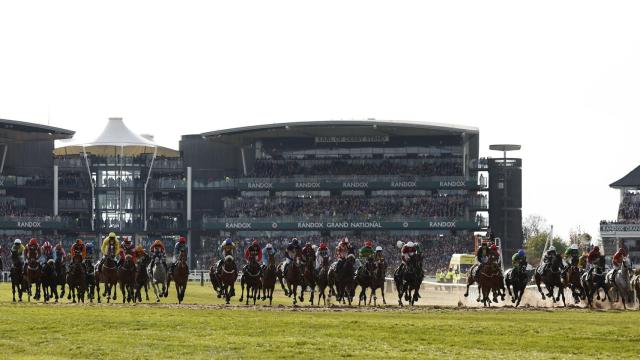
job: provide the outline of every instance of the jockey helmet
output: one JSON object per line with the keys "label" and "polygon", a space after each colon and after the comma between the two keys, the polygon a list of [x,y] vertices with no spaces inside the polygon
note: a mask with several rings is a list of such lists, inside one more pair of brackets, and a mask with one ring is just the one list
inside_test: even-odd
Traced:
{"label": "jockey helmet", "polygon": [[296,245],[300,244],[299,243],[298,239],[294,237],[292,240],[292,244]]}
{"label": "jockey helmet", "polygon": [[319,247],[321,251],[322,250],[327,250],[328,248],[326,243],[321,243]]}
{"label": "jockey helmet", "polygon": [[160,240],[158,239],[156,240],[155,240],[153,244],[156,245],[160,245],[162,244]]}
{"label": "jockey helmet", "polygon": [[92,254],[93,250],[93,244],[92,242],[88,242],[85,247],[86,247],[86,250],[87,254]]}
{"label": "jockey helmet", "polygon": [[343,243],[348,244],[349,242],[349,241],[348,237],[345,236],[342,240]]}
{"label": "jockey helmet", "polygon": [[496,244],[492,244],[491,249],[492,250],[496,251],[497,249],[497,248]]}
{"label": "jockey helmet", "polygon": [[30,240],[28,244],[30,246],[36,245],[37,246],[38,244],[37,240],[34,238],[30,239]]}
{"label": "jockey helmet", "polygon": [[415,244],[414,243],[410,241],[411,242],[409,242],[405,245],[408,247],[415,247]]}
{"label": "jockey helmet", "polygon": [[576,244],[572,244],[570,247],[571,250],[578,250],[578,245]]}
{"label": "jockey helmet", "polygon": [[144,249],[142,245],[138,245],[137,247],[136,245],[136,253],[140,253],[144,252]]}
{"label": "jockey helmet", "polygon": [[179,243],[184,243],[182,244],[186,243],[186,238],[184,236],[180,236],[179,241]]}
{"label": "jockey helmet", "polygon": [[14,244],[18,245],[22,244],[21,240],[19,239],[15,239],[14,242]]}
{"label": "jockey helmet", "polygon": [[129,244],[131,242],[129,237],[124,237],[124,242],[125,244]]}
{"label": "jockey helmet", "polygon": [[83,244],[83,241],[81,239],[77,239],[76,242],[76,244],[81,245]]}
{"label": "jockey helmet", "polygon": [[400,249],[404,246],[404,243],[400,240],[398,240],[396,244],[397,248]]}
{"label": "jockey helmet", "polygon": [[269,243],[266,245],[266,249],[272,249],[273,247],[271,243]]}
{"label": "jockey helmet", "polygon": [[365,240],[364,246],[368,248],[372,248],[373,246],[372,241],[368,240],[366,242]]}
{"label": "jockey helmet", "polygon": [[257,246],[259,245],[258,240],[254,240],[252,243],[252,245]]}
{"label": "jockey helmet", "polygon": [[47,241],[45,241],[43,245],[43,248],[47,248],[48,249],[52,248],[52,245]]}
{"label": "jockey helmet", "polygon": [[233,242],[231,238],[227,238],[224,243],[224,245],[233,245]]}
{"label": "jockey helmet", "polygon": [[115,232],[110,232],[108,236],[110,238],[111,238],[115,239],[116,237],[116,236]]}
{"label": "jockey helmet", "polygon": [[522,249],[521,248],[518,252],[518,256],[521,257],[525,257],[525,251]]}
{"label": "jockey helmet", "polygon": [[556,252],[556,248],[554,246],[550,246],[548,249],[548,252]]}
{"label": "jockey helmet", "polygon": [[375,250],[377,251],[375,252],[379,252],[383,251],[383,248],[381,246],[377,246]]}

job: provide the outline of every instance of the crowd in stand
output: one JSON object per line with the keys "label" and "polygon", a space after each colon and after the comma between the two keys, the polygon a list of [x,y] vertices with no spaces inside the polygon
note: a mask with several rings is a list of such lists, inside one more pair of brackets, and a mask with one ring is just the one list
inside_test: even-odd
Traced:
{"label": "crowd in stand", "polygon": [[19,199],[9,198],[0,198],[0,217],[9,217],[34,218],[40,219],[45,218],[49,218],[50,214],[43,210],[28,208],[20,203]]}
{"label": "crowd in stand", "polygon": [[356,197],[294,198],[281,197],[275,198],[259,198],[225,199],[225,217],[267,217],[292,215],[310,217],[364,217],[373,218],[393,215],[438,218],[449,218],[464,217],[466,207],[480,204],[481,195],[456,195],[440,196],[431,196],[396,198],[398,197],[374,197],[370,198]]}
{"label": "crowd in stand", "polygon": [[443,159],[437,158],[432,160],[421,160],[424,162],[411,165],[398,161],[385,160],[377,162],[370,162],[335,160],[309,165],[293,160],[256,160],[254,171],[250,175],[250,177],[256,177],[273,178],[300,175],[310,176],[343,175],[399,175],[422,176],[462,176],[462,162],[458,159],[447,158]]}
{"label": "crowd in stand", "polygon": [[619,207],[618,218],[619,221],[632,222],[640,222],[640,193],[625,193]]}
{"label": "crowd in stand", "polygon": [[[434,235],[392,236],[381,234],[369,236],[348,236],[350,242],[356,251],[362,246],[366,240],[373,240],[374,246],[382,246],[384,255],[388,266],[387,274],[391,276],[400,263],[400,251],[397,247],[397,241],[420,243],[423,248],[423,264],[425,272],[428,276],[434,275],[437,270],[448,266],[452,253],[473,253],[473,241],[470,236],[452,235],[448,234],[442,236]],[[284,261],[284,252],[291,238],[285,237],[272,238],[260,237],[233,239],[236,245],[235,260],[237,264],[244,264],[243,254],[246,248],[251,245],[253,240],[258,240],[262,248],[270,242],[278,252],[278,261]],[[210,247],[195,257],[201,269],[206,269],[218,260],[217,251],[220,244],[224,239],[217,237],[212,239]],[[317,236],[297,237],[303,245],[307,242],[318,245],[322,242],[328,243],[330,249],[334,250],[342,237],[332,238]],[[331,254],[333,260],[333,250]]]}

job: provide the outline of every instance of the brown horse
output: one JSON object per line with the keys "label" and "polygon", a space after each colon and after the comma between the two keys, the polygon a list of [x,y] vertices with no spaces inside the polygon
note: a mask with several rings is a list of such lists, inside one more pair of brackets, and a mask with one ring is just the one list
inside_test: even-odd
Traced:
{"label": "brown horse", "polygon": [[35,284],[36,288],[36,292],[34,298],[36,301],[40,299],[41,283],[41,276],[42,274],[41,267],[37,259],[31,258],[28,262],[27,266],[26,275],[26,288],[28,297],[28,301],[30,301],[32,294],[31,284]]}
{"label": "brown horse", "polygon": [[173,273],[173,279],[175,283],[176,291],[179,305],[183,302],[186,289],[188,281],[189,271],[184,251],[181,251]]}
{"label": "brown horse", "polygon": [[385,304],[386,306],[385,291],[386,273],[387,267],[386,263],[384,259],[380,259],[375,262],[375,269],[372,280],[370,288],[371,288],[371,292],[369,300],[369,305],[371,305],[371,300],[373,299],[374,306],[377,306],[377,301],[376,290],[380,289],[381,294],[384,306]]}
{"label": "brown horse", "polygon": [[318,272],[316,280],[316,284],[318,288],[318,306],[321,298],[326,307],[326,296],[325,292],[328,285],[329,260],[329,257],[323,257],[321,261],[321,266]]}
{"label": "brown horse", "polygon": [[118,281],[123,299],[122,300],[123,303],[128,302],[136,302],[135,293],[134,286],[135,288],[135,278],[136,268],[131,255],[126,255],[123,263],[118,269]]}
{"label": "brown horse", "polygon": [[335,295],[337,302],[341,302],[344,304],[348,303],[351,307],[354,295],[355,283],[354,276],[355,272],[354,268],[355,262],[355,257],[353,254],[349,254],[346,259],[344,259],[341,267],[338,271],[338,262],[334,262],[330,267],[327,277],[330,290],[329,299]]}
{"label": "brown horse", "polygon": [[[294,260],[294,261],[289,264],[285,277],[286,277],[288,296],[293,297],[293,305],[296,305],[298,300],[298,287],[301,287],[301,291],[302,293],[303,280],[302,276],[301,263],[301,259],[299,255],[297,255]],[[303,301],[303,297],[300,295],[300,301]]]}
{"label": "brown horse", "polygon": [[236,267],[232,256],[228,255],[225,258],[221,267],[217,275],[220,280],[222,297],[224,296],[226,304],[230,304],[230,298],[235,295],[235,291],[234,286],[238,276],[238,272]]}
{"label": "brown horse", "polygon": [[18,293],[18,297],[20,302],[22,302],[22,295],[25,290],[26,292],[26,283],[23,271],[24,266],[22,262],[18,259],[14,258],[13,261],[13,265],[11,268],[10,273],[12,285],[13,302],[16,302],[16,292]]}
{"label": "brown horse", "polygon": [[640,275],[636,270],[636,274],[632,277],[631,284],[632,290],[634,288],[638,303],[638,308],[640,311]]}
{"label": "brown horse", "polygon": [[[547,290],[548,291],[547,296],[551,298],[554,303],[557,302],[562,298],[564,306],[566,306],[564,291],[564,285],[561,276],[562,259],[559,253],[551,260],[551,265],[546,268],[541,264],[535,272],[535,279],[536,285],[542,297],[542,300],[545,300],[545,295],[542,290],[540,284],[544,283]],[[558,296],[554,298],[554,290],[557,286],[558,290]]]}
{"label": "brown horse", "polygon": [[263,295],[262,299],[263,301],[269,298],[270,305],[272,305],[273,295],[274,290],[277,279],[276,278],[276,273],[275,256],[270,256],[268,262],[267,266],[263,269],[262,286],[263,291]]}
{"label": "brown horse", "polygon": [[[95,290],[96,286],[96,279],[95,269],[92,263],[91,258],[87,258],[82,262],[85,268],[86,278],[86,290],[87,298],[91,303],[94,300],[96,292]],[[98,295],[99,298],[99,292]]]}
{"label": "brown horse", "polygon": [[98,302],[101,303],[100,296],[100,282],[104,283],[104,292],[102,296],[107,298],[107,303],[109,303],[111,299],[111,295],[113,290],[113,300],[116,301],[117,299],[118,270],[116,261],[114,260],[112,256],[107,256],[103,262],[100,267],[96,272],[96,284],[98,295]]}
{"label": "brown horse", "polygon": [[366,290],[372,286],[372,284],[376,266],[374,262],[372,257],[368,257],[365,263],[358,270],[355,276],[355,281],[357,286],[360,286],[361,290],[359,295],[359,299],[358,306],[361,306],[363,300],[366,307],[367,303],[367,299]]}
{"label": "brown horse", "polygon": [[316,283],[317,282],[315,268],[315,256],[308,255],[305,259],[303,274],[303,282],[301,294],[300,301],[304,301],[304,293],[307,288],[311,289],[310,290],[310,302],[312,306],[314,303]]}
{"label": "brown horse", "polygon": [[248,299],[253,298],[253,304],[255,305],[261,289],[262,285],[262,273],[261,268],[254,257],[251,257],[250,263],[245,267],[243,273],[241,277],[241,296],[239,300],[241,303],[243,300],[245,284],[247,290],[246,305],[250,304]]}
{"label": "brown horse", "polygon": [[84,303],[84,294],[86,287],[86,273],[84,265],[82,262],[82,256],[76,255],[70,265],[69,270],[66,277],[66,282],[69,286],[69,292],[67,298],[68,300],[72,300],[73,303],[76,303],[76,296],[78,301]]}
{"label": "brown horse", "polygon": [[581,283],[581,272],[579,268],[575,265],[571,265],[567,270],[562,279],[565,288],[570,288],[576,304],[580,303],[582,299],[585,299],[586,295]]}
{"label": "brown horse", "polygon": [[148,287],[149,289],[149,273],[147,268],[150,262],[150,258],[146,254],[137,258],[136,264],[136,268],[134,284],[135,296],[139,302],[142,302],[142,290],[144,289],[147,302],[149,302]]}
{"label": "brown horse", "polygon": [[493,291],[493,302],[497,303],[498,301],[497,295],[503,286],[503,278],[502,271],[496,262],[491,262],[480,268],[478,268],[478,281],[479,291],[482,295],[482,300],[484,307],[491,306],[492,301],[488,295]]}
{"label": "brown horse", "polygon": [[67,266],[64,257],[60,256],[55,259],[56,286],[60,286],[59,297],[64,299],[66,284]]}

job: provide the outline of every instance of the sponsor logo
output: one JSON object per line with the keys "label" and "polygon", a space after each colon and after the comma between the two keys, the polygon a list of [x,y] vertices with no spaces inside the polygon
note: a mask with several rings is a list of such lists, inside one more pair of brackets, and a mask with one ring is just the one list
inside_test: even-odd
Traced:
{"label": "sponsor logo", "polygon": [[343,188],[368,188],[368,182],[343,182],[342,185]]}
{"label": "sponsor logo", "polygon": [[443,187],[465,187],[466,185],[465,181],[440,181],[440,186]]}
{"label": "sponsor logo", "polygon": [[251,182],[246,184],[249,189],[270,189],[273,187],[273,183],[263,182]]}
{"label": "sponsor logo", "polygon": [[320,186],[321,186],[319,182],[296,182],[295,184],[295,188],[312,189],[320,188]]}
{"label": "sponsor logo", "polygon": [[601,225],[600,230],[602,232],[640,232],[640,225],[628,224],[611,224],[609,225]]}
{"label": "sponsor logo", "polygon": [[299,229],[310,229],[323,228],[323,223],[321,222],[299,222],[298,221],[297,226]]}
{"label": "sponsor logo", "polygon": [[227,223],[229,222],[225,223],[225,229],[251,229],[252,227],[252,223],[245,222],[239,223]]}
{"label": "sponsor logo", "polygon": [[391,187],[394,188],[415,188],[416,186],[416,182],[414,181],[393,181],[395,182],[391,182]]}
{"label": "sponsor logo", "polygon": [[19,221],[18,220],[17,225],[19,228],[42,228],[42,226],[41,222],[31,221]]}
{"label": "sponsor logo", "polygon": [[455,228],[456,226],[456,222],[454,221],[429,221],[429,227],[432,228]]}

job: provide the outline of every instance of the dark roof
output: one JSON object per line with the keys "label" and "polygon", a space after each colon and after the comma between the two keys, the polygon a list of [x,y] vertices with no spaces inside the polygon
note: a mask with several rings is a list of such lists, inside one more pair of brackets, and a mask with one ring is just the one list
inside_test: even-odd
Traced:
{"label": "dark roof", "polygon": [[614,188],[631,187],[640,187],[640,166],[638,166],[624,177],[611,184],[610,187]]}
{"label": "dark roof", "polygon": [[74,131],[38,124],[12,120],[0,119],[0,143],[23,142],[31,141],[50,140],[68,139],[74,135]]}
{"label": "dark roof", "polygon": [[359,120],[331,120],[326,121],[292,122],[258,125],[219,130],[203,133],[202,136],[211,138],[230,137],[246,140],[261,138],[276,138],[296,136],[348,136],[356,134],[367,136],[382,136],[387,135],[404,136],[427,135],[448,135],[465,133],[470,134],[479,134],[479,128],[436,123],[401,121]]}

